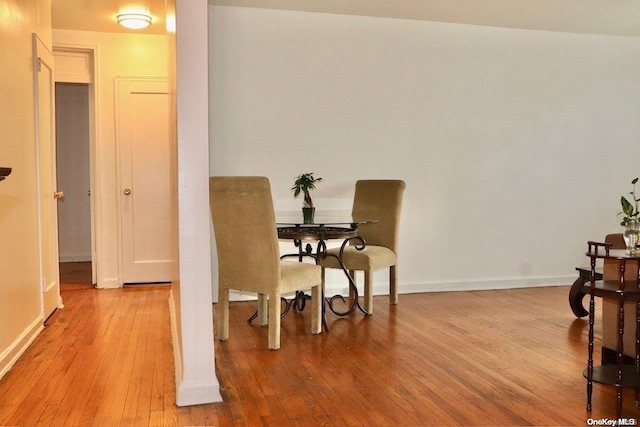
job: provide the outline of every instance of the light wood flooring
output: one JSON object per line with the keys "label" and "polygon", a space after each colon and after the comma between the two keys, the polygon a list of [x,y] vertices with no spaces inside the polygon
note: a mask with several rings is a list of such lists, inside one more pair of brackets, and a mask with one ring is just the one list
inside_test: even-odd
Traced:
{"label": "light wood flooring", "polygon": [[[309,426],[586,425],[588,419],[612,418],[615,413],[615,391],[595,384],[592,414],[585,410],[586,383],[582,375],[587,356],[587,320],[574,318],[568,305],[568,287],[402,295],[398,306],[389,306],[387,297],[375,297],[375,315],[366,317],[357,312],[346,319],[328,315],[331,332],[317,336],[309,335],[310,311],[290,313],[282,322],[282,348],[278,351],[267,350],[267,329],[246,323],[256,304],[251,302],[231,303],[230,340],[215,343],[217,371],[224,403],[176,408],[173,360],[167,301],[170,287],[149,285],[110,290],[93,290],[86,269],[80,268],[61,285],[65,308],[54,315],[41,335],[0,382],[0,426],[109,426],[126,425]],[[623,416],[640,420],[640,412],[633,404],[633,391],[625,392]]]}

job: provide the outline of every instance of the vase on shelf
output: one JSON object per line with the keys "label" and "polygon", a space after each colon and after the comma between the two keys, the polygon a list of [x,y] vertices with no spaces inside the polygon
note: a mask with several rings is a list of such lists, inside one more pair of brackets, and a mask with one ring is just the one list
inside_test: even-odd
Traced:
{"label": "vase on shelf", "polygon": [[640,230],[638,221],[634,220],[631,220],[626,223],[624,233],[623,231],[623,236],[626,247],[626,253],[629,255],[635,255],[639,253],[638,248],[639,238],[639,234]]}

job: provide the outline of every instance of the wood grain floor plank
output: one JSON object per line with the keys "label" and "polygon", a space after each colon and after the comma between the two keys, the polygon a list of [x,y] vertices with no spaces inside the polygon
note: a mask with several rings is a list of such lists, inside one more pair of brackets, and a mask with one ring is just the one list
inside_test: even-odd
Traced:
{"label": "wood grain floor plank", "polygon": [[[202,425],[229,426],[419,426],[446,425],[585,425],[588,419],[612,418],[615,411],[615,389],[595,385],[592,412],[586,412],[586,385],[581,373],[586,364],[587,321],[573,316],[567,302],[568,287],[559,287],[402,295],[398,306],[389,306],[387,297],[374,297],[375,315],[365,316],[358,312],[343,319],[327,314],[331,332],[315,336],[309,332],[310,313],[293,311],[282,322],[282,347],[278,352],[267,349],[267,328],[245,322],[255,309],[255,302],[233,302],[230,307],[230,338],[225,342],[215,341],[216,367],[224,402],[183,408],[175,407],[175,385],[168,305],[169,286],[146,286],[97,291],[88,282],[86,266],[74,265],[72,275],[61,285],[65,308],[52,317],[44,331],[0,383],[0,425],[37,426],[147,426]],[[638,420],[640,415],[629,390],[624,395],[623,416]],[[600,352],[601,329],[598,316],[596,326],[596,352]]]}

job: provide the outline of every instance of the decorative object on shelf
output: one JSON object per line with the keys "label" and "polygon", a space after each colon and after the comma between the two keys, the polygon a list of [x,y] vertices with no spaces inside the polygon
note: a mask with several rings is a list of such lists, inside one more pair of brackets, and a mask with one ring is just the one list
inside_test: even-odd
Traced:
{"label": "decorative object on shelf", "polygon": [[296,178],[294,185],[291,189],[294,193],[294,198],[298,196],[301,193],[305,194],[302,209],[304,222],[308,224],[313,223],[315,210],[312,199],[309,192],[314,189],[316,183],[322,181],[322,178],[315,178],[313,173],[303,173]]}
{"label": "decorative object on shelf", "polygon": [[0,167],[0,181],[4,180],[6,177],[7,176],[11,173],[12,169],[7,167]]}
{"label": "decorative object on shelf", "polygon": [[639,226],[638,221],[632,220],[627,223],[623,236],[625,242],[626,248],[626,253],[630,255],[634,255],[638,253],[639,233]]}
{"label": "decorative object on shelf", "polygon": [[623,195],[621,199],[622,212],[617,215],[624,215],[621,224],[625,229],[623,236],[625,242],[627,254],[634,254],[638,253],[638,248],[640,229],[638,203],[640,200],[636,197],[635,190],[635,186],[638,181],[638,177],[632,180],[633,190],[629,193],[632,197],[631,201],[627,200]]}

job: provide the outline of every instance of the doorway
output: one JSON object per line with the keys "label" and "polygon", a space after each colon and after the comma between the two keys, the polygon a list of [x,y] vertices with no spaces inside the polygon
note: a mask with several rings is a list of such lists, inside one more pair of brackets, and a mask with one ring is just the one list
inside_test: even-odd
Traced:
{"label": "doorway", "polygon": [[95,204],[92,196],[94,179],[95,107],[94,49],[53,46],[56,68],[56,136],[58,144],[56,152],[57,162],[58,187],[64,195],[59,201],[58,218],[60,275],[64,282],[69,271],[79,267],[90,274],[87,284],[97,285],[97,261],[95,239]]}
{"label": "doorway", "polygon": [[[92,270],[91,183],[90,140],[90,108],[89,83],[68,83],[58,82],[55,87],[56,95],[57,182],[64,195],[58,202],[58,225],[60,274],[62,283],[73,283],[94,284]],[[83,271],[80,276],[77,271]]]}

